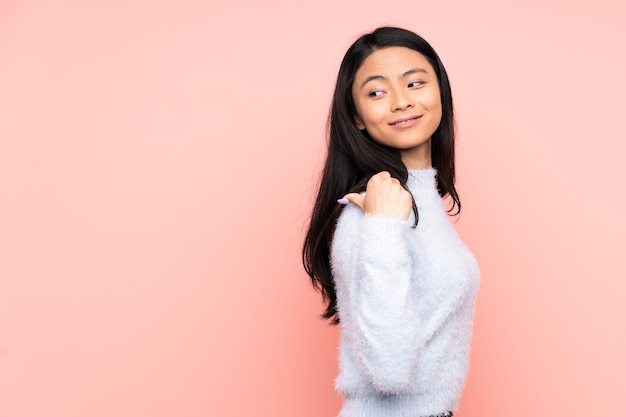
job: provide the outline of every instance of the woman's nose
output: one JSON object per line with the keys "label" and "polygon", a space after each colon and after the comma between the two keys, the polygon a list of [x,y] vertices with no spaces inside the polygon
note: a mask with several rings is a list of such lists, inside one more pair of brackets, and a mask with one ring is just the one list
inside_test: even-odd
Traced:
{"label": "woman's nose", "polygon": [[395,99],[392,106],[393,106],[393,111],[403,111],[409,108],[413,107],[413,103],[409,97],[404,94],[397,94],[399,93],[395,94]]}

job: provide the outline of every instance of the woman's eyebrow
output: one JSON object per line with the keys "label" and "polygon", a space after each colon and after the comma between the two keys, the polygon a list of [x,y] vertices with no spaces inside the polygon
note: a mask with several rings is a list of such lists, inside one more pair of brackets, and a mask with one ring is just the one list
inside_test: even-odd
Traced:
{"label": "woman's eyebrow", "polygon": [[416,73],[423,73],[428,74],[428,72],[426,69],[417,67],[407,71],[402,74],[401,78],[404,78],[410,75],[412,75]]}
{"label": "woman's eyebrow", "polygon": [[360,88],[362,88],[369,82],[373,80],[381,79],[382,80],[386,80],[386,77],[385,77],[381,75],[373,75],[366,77],[362,84],[361,84]]}
{"label": "woman's eyebrow", "polygon": [[[412,75],[416,73],[423,73],[428,74],[428,70],[421,68],[417,67],[408,70],[403,73],[400,78],[404,78],[410,75]],[[381,75],[372,75],[367,77],[366,77],[362,84],[361,84],[360,88],[363,88],[368,82],[379,79],[384,80],[387,78]]]}

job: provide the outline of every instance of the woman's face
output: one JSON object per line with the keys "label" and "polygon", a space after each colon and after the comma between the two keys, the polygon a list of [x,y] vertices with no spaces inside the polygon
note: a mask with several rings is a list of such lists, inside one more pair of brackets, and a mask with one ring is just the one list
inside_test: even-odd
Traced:
{"label": "woman's face", "polygon": [[407,168],[431,168],[431,138],[441,122],[442,110],[439,87],[434,69],[423,55],[412,49],[394,46],[376,50],[367,57],[357,72],[352,89],[352,93],[356,107],[355,122],[358,128],[367,131],[372,138],[379,143],[398,149],[402,159]]}

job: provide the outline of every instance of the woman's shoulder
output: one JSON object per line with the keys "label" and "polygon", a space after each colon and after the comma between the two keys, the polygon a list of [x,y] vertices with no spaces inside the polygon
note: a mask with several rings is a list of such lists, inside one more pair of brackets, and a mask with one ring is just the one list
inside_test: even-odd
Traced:
{"label": "woman's shoulder", "polygon": [[334,237],[334,241],[338,236],[340,237],[347,234],[349,235],[353,234],[357,230],[363,219],[364,214],[361,209],[357,205],[353,204],[349,204],[343,207],[342,211],[338,217],[337,222],[335,228]]}
{"label": "woman's shoulder", "polygon": [[359,236],[369,239],[379,240],[378,239],[386,240],[387,235],[401,234],[410,229],[413,222],[411,213],[409,219],[403,219],[372,214],[364,214],[360,207],[354,204],[348,204],[343,209],[337,221],[333,241],[350,241],[354,242]]}
{"label": "woman's shoulder", "polygon": [[339,216],[337,220],[338,224],[344,222],[358,221],[362,218],[364,214],[360,207],[355,204],[349,203],[343,207],[342,211]]}

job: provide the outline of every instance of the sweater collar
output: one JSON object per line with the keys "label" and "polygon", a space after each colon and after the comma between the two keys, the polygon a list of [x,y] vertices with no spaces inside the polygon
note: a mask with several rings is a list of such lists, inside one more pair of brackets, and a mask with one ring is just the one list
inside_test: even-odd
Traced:
{"label": "sweater collar", "polygon": [[417,193],[427,192],[432,190],[437,191],[437,179],[436,181],[437,172],[436,168],[427,168],[425,169],[409,169],[408,172],[407,186],[412,192]]}

